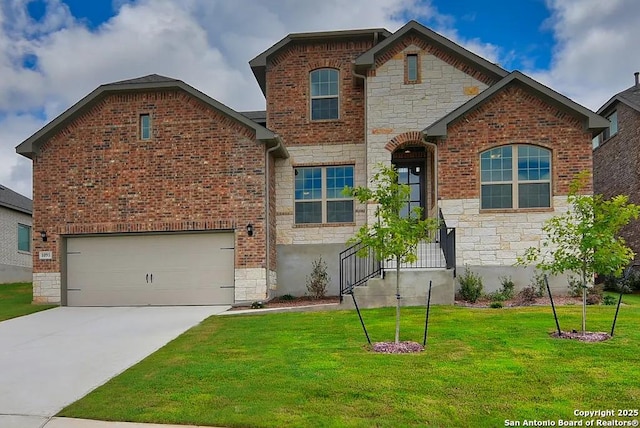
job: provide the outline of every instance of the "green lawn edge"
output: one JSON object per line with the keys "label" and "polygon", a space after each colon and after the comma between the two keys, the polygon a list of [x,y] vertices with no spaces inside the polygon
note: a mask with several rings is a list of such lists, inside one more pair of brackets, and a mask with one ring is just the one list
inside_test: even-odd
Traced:
{"label": "green lawn edge", "polygon": [[[104,420],[242,427],[319,426],[323,427],[472,426],[482,427],[508,426],[509,421],[540,420],[578,420],[573,411],[584,410],[637,408],[640,401],[640,356],[637,349],[640,338],[640,295],[626,295],[619,314],[615,337],[602,343],[586,343],[549,337],[555,326],[550,307],[483,309],[437,306],[431,310],[427,350],[413,355],[385,355],[370,352],[355,311],[339,311],[211,317],[82,399],[62,410],[59,416]],[[393,340],[394,308],[363,310],[363,317],[373,341]],[[403,308],[401,340],[422,341],[425,308]],[[586,323],[589,331],[610,331],[616,306],[589,306]],[[566,306],[557,308],[562,330],[580,329],[581,306]]]}
{"label": "green lawn edge", "polygon": [[0,321],[3,321],[22,316],[27,315],[49,309],[58,305],[39,305],[31,303],[33,294],[32,287],[32,283],[25,282],[23,283],[18,283],[0,284]]}

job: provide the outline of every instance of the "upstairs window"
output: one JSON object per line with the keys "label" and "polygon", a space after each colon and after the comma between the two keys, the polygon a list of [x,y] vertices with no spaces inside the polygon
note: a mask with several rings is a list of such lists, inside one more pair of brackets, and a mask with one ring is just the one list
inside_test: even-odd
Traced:
{"label": "upstairs window", "polygon": [[492,149],[482,153],[480,157],[481,167],[481,209],[547,208],[551,206],[551,152],[543,148],[527,145],[513,145]]}
{"label": "upstairs window", "polygon": [[413,53],[405,55],[405,84],[420,83],[419,62],[418,60],[419,58],[417,53]]}
{"label": "upstairs window", "polygon": [[339,93],[338,86],[339,74],[338,70],[332,69],[319,69],[310,72],[311,98],[311,120],[327,120],[338,119],[339,115]]}
{"label": "upstairs window", "polygon": [[31,252],[31,226],[20,224],[18,224],[18,251],[27,252]]}
{"label": "upstairs window", "polygon": [[602,134],[602,139],[603,141],[615,135],[618,131],[618,124],[617,111],[615,111],[606,117],[610,122],[610,124],[609,128],[605,129]]}
{"label": "upstairs window", "polygon": [[151,138],[151,128],[150,115],[148,114],[141,114],[140,117],[139,121],[140,131],[140,139],[143,140],[147,140]]}
{"label": "upstairs window", "polygon": [[347,223],[354,222],[354,202],[352,198],[346,197],[341,193],[346,186],[353,187],[354,183],[354,166],[334,166],[330,167],[304,167],[295,169],[295,224]]}

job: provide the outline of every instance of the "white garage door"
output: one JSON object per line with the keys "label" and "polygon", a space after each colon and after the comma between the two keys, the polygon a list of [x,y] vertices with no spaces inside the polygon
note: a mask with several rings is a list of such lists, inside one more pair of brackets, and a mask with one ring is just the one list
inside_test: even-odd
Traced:
{"label": "white garage door", "polygon": [[66,272],[67,306],[183,305],[229,304],[234,302],[234,234],[230,232],[220,233],[156,234],[140,234],[121,236],[75,237],[67,239]]}

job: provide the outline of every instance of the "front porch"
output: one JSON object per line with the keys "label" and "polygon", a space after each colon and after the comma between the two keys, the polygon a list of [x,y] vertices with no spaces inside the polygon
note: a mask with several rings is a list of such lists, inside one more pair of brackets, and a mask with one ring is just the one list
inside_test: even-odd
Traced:
{"label": "front porch", "polygon": [[[454,304],[456,266],[455,253],[455,229],[446,227],[443,221],[443,226],[419,244],[416,250],[417,260],[412,263],[400,263],[400,294],[403,306],[418,306],[426,304],[429,282],[432,282],[431,304]],[[356,244],[340,253],[340,302],[347,308],[355,307],[351,295],[355,296],[358,306],[366,308],[392,306],[396,305],[396,260],[379,261],[372,250],[360,244]]]}

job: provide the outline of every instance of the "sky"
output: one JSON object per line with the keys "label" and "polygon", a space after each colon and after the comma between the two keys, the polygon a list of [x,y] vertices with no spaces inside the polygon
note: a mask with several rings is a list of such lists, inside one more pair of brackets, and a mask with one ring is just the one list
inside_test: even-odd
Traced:
{"label": "sky", "polygon": [[518,70],[595,111],[611,97],[634,84],[633,73],[640,69],[640,0],[236,0],[0,0],[0,184],[31,198],[32,193],[31,160],[15,154],[15,147],[101,84],[155,73],[179,79],[238,111],[265,109],[265,101],[247,62],[290,33],[382,27],[394,32],[412,18],[509,71]]}

